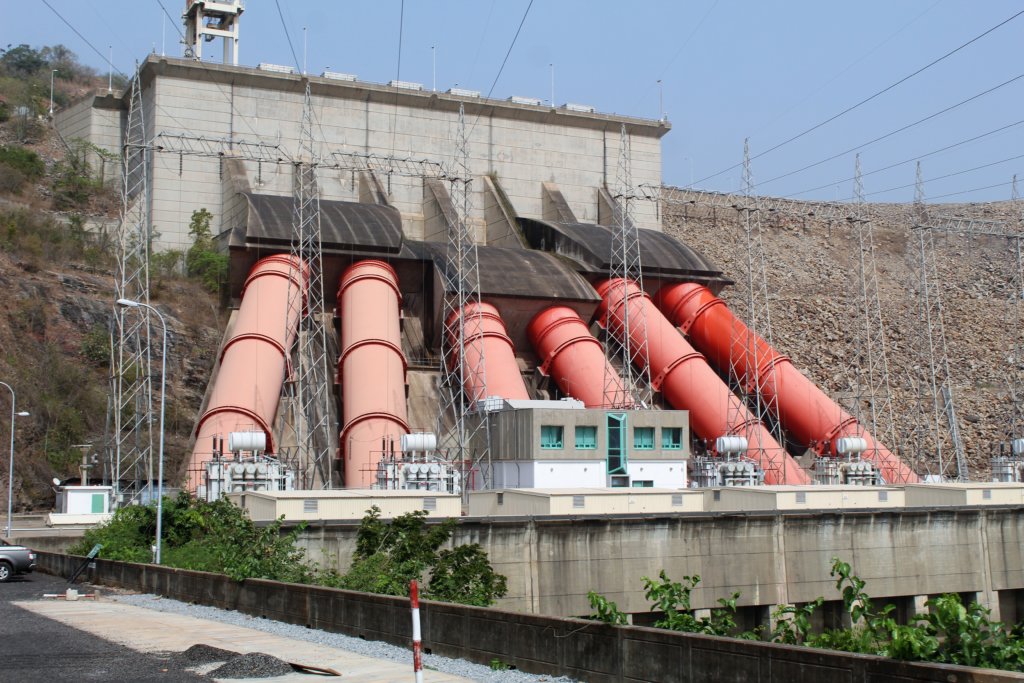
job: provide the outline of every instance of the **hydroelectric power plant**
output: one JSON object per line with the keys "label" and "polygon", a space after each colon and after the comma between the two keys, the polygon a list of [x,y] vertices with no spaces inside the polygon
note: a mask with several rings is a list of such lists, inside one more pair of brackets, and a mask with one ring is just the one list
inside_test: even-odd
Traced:
{"label": "hydroelectric power plant", "polygon": [[[587,613],[586,590],[600,589],[628,612],[645,612],[639,576],[701,574],[694,607],[714,607],[714,597],[740,589],[743,618],[760,623],[775,603],[811,601],[829,585],[828,558],[840,554],[862,569],[875,592],[913,612],[930,594],[969,593],[1007,620],[1024,615],[1023,438],[1010,442],[993,470],[998,482],[968,483],[951,398],[944,403],[952,440],[937,475],[915,471],[902,446],[875,432],[877,396],[851,409],[813,384],[770,339],[763,272],[724,272],[689,245],[661,231],[664,205],[678,200],[737,211],[747,223],[751,264],[757,264],[759,199],[662,188],[660,139],[672,130],[668,121],[598,113],[588,106],[515,97],[499,101],[462,88],[439,93],[412,82],[369,83],[346,73],[297,74],[291,67],[238,65],[241,3],[193,3],[186,17],[194,60],[149,55],[124,93],[92,95],[55,116],[63,138],[81,138],[121,156],[124,195],[115,299],[149,301],[148,250],[188,249],[190,215],[206,208],[230,270],[223,300],[231,312],[185,469],[166,478],[200,496],[228,496],[258,520],[311,521],[302,538],[312,555],[345,564],[358,518],[373,503],[390,515],[421,508],[435,515],[465,514],[458,534],[483,544],[510,585],[505,607],[562,616]],[[152,461],[152,338],[145,314],[117,309],[112,401],[116,435],[109,469],[118,505],[151,496],[144,474]],[[747,296],[744,320],[717,295],[737,282]],[[204,41],[224,39],[224,63],[199,61]]]}

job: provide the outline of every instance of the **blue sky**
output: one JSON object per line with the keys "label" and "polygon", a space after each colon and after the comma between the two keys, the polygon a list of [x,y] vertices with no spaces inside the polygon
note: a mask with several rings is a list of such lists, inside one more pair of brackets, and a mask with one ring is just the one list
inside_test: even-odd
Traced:
{"label": "blue sky", "polygon": [[[720,191],[740,188],[743,138],[750,137],[753,176],[759,193],[810,199],[846,199],[852,194],[853,149],[1024,74],[1024,63],[1017,58],[1024,32],[1024,14],[868,103],[774,151],[767,151],[903,78],[1024,9],[1010,1],[898,0],[752,2],[739,0],[641,1],[535,0],[493,93],[496,98],[520,95],[550,99],[552,63],[556,103],[588,103],[600,111],[658,118],[662,105],[674,127],[662,144],[665,183]],[[948,112],[861,149],[865,191],[871,201],[910,201],[914,195],[915,159],[921,156],[926,198],[936,201],[979,201],[1008,199],[1012,174],[1019,172],[1024,193],[1024,121],[1024,81],[1023,77]],[[432,46],[436,48],[436,88],[460,87],[489,92],[530,0],[405,0],[400,78],[433,85]],[[306,26],[308,72],[318,73],[328,66],[377,83],[398,77],[401,0],[279,0],[299,63],[304,59],[303,30]],[[180,56],[179,34],[156,0],[48,0],[103,54],[112,44],[115,66],[125,72],[150,50]],[[39,0],[3,1],[7,18],[0,27],[0,44],[67,45],[89,64],[105,69],[104,61]],[[274,0],[249,0],[242,22],[241,63],[295,64]],[[181,10],[181,0],[161,0],[173,17]],[[930,154],[978,135],[980,139]],[[837,154],[836,159],[789,174]],[[907,160],[890,170],[870,172]]]}

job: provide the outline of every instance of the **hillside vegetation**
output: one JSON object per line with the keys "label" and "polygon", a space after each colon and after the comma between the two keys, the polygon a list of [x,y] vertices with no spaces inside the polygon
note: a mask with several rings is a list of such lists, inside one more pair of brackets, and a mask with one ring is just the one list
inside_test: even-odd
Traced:
{"label": "hillside vegetation", "polygon": [[[32,416],[18,418],[15,438],[14,499],[15,511],[52,506],[51,480],[77,477],[85,443],[102,464],[109,380],[109,332],[113,311],[114,256],[112,238],[105,226],[114,225],[120,203],[116,187],[103,186],[85,159],[83,142],[58,140],[48,121],[50,69],[60,69],[53,96],[57,106],[106,83],[62,46],[37,50],[24,45],[0,51],[0,289],[0,379],[16,389],[19,410],[28,410]],[[151,303],[159,307],[168,321],[167,468],[172,474],[180,469],[221,335],[224,317],[208,285],[180,274],[181,258],[157,258],[151,265]],[[9,394],[0,387],[0,415],[9,415]],[[98,480],[102,475],[101,464],[94,465],[88,474]],[[2,419],[0,429],[6,443],[8,420]],[[0,496],[6,508],[6,484]]]}

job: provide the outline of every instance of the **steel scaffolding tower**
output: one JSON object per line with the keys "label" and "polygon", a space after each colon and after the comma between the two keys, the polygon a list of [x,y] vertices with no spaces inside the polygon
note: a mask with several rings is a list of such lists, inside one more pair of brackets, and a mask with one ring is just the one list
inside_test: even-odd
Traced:
{"label": "steel scaffolding tower", "polygon": [[859,153],[855,158],[854,192],[855,210],[849,219],[857,240],[858,252],[856,288],[851,297],[856,300],[862,320],[861,338],[855,348],[856,360],[854,364],[854,414],[862,427],[869,424],[871,433],[880,442],[896,448],[896,433],[887,352],[886,330],[881,310],[875,254],[873,225],[865,210],[865,202]]}
{"label": "steel scaffolding tower", "polygon": [[[440,388],[442,396],[437,422],[440,450],[447,451],[449,460],[461,469],[464,491],[468,489],[467,475],[472,468],[480,468],[483,488],[490,488],[491,477],[489,420],[485,402],[487,391],[482,312],[472,304],[480,302],[480,277],[477,246],[469,226],[471,207],[468,137],[464,106],[460,104],[456,136],[456,147],[451,170],[448,174],[450,196],[456,219],[448,224],[448,240],[444,266],[440,273],[443,287],[440,374]],[[477,389],[471,396],[465,392],[467,382]]]}
{"label": "steel scaffolding tower", "polygon": [[[651,408],[652,402],[646,319],[644,315],[634,316],[631,312],[639,303],[633,302],[624,289],[621,307],[609,307],[608,318],[605,322],[605,352],[613,368],[618,366],[622,381],[621,386],[612,374],[607,372],[604,381],[604,402],[607,407],[618,408],[632,407]],[[622,124],[620,131],[620,141],[613,209],[613,224],[609,270],[611,280],[632,281],[643,291],[643,276],[639,233],[632,216],[632,202],[638,198],[632,183],[631,160],[631,144],[626,125]],[[612,333],[612,329],[621,330],[619,337]]]}
{"label": "steel scaffolding tower", "polygon": [[[145,489],[151,488],[153,473],[153,429],[150,322],[150,311],[145,308],[125,308],[114,304],[113,316],[111,367],[111,400],[107,408],[112,414],[108,419],[108,426],[112,423],[113,433],[109,443],[110,474],[117,505],[123,505],[141,502]],[[137,69],[132,82],[126,133],[122,154],[121,211],[117,234],[117,260],[115,274],[115,300],[125,299],[149,304],[149,257],[151,244],[149,179],[151,152],[145,126],[139,74]]]}
{"label": "steel scaffolding tower", "polygon": [[[319,151],[313,135],[314,117],[310,86],[307,80],[302,111],[298,153],[293,163],[293,231],[290,255],[305,266],[308,284],[304,300],[301,289],[294,288],[287,310],[297,308],[303,312],[292,355],[292,372],[282,388],[282,407],[279,411],[280,459],[295,471],[297,489],[332,488],[332,459],[337,449],[338,423],[331,393],[333,384],[325,322],[319,190],[317,180],[317,168],[320,163]],[[291,426],[291,439],[284,438],[287,423]]]}

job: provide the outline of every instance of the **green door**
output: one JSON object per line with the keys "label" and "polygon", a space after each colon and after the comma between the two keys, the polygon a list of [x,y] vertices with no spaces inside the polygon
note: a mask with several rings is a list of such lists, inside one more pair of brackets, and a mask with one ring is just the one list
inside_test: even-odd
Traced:
{"label": "green door", "polygon": [[100,514],[104,513],[104,494],[100,493],[94,493],[91,497],[91,512],[95,514]]}

